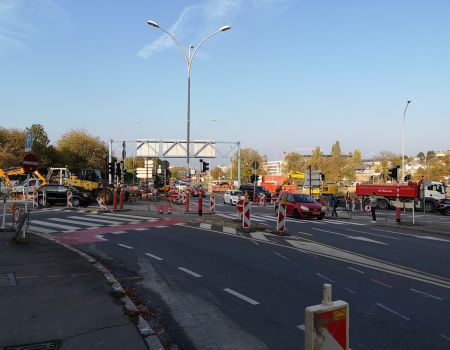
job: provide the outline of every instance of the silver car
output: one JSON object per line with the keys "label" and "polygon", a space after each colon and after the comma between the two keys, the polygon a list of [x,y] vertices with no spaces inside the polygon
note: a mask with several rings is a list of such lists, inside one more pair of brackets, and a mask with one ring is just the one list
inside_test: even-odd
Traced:
{"label": "silver car", "polygon": [[239,199],[239,197],[242,198],[244,198],[244,194],[242,191],[236,190],[229,190],[224,193],[223,198],[224,204],[236,205]]}

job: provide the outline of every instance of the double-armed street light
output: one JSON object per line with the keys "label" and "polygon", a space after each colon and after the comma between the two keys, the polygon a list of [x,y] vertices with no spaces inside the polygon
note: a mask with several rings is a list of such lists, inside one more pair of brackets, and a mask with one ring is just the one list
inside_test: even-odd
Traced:
{"label": "double-armed street light", "polygon": [[188,88],[187,95],[187,142],[186,149],[187,157],[186,155],[187,164],[188,178],[190,178],[190,118],[190,75],[192,63],[194,58],[197,51],[204,43],[207,40],[214,35],[231,29],[231,26],[227,25],[220,28],[216,31],[208,35],[203,39],[199,43],[196,47],[192,45],[189,45],[189,49],[187,52],[181,45],[177,39],[170,32],[163,28],[157,23],[151,20],[147,20],[147,24],[151,26],[159,29],[171,37],[177,46],[181,53],[187,65],[188,83],[187,90]]}

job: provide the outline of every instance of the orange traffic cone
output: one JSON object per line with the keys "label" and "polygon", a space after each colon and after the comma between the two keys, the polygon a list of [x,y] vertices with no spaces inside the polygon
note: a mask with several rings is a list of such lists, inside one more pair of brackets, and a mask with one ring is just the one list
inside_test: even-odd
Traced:
{"label": "orange traffic cone", "polygon": [[169,204],[167,212],[168,215],[172,215],[172,209],[170,203]]}
{"label": "orange traffic cone", "polygon": [[159,214],[163,214],[163,205],[162,204],[160,205]]}

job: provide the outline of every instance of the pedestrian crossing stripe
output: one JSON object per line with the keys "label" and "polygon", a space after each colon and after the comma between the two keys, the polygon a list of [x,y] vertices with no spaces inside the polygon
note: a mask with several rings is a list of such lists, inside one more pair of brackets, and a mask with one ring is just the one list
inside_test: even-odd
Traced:
{"label": "pedestrian crossing stripe", "polygon": [[148,221],[160,220],[157,218],[153,218],[149,217],[132,215],[115,213],[104,213],[100,216],[116,217],[121,218],[126,218],[142,220],[150,220]]}
{"label": "pedestrian crossing stripe", "polygon": [[51,218],[48,220],[57,221],[63,223],[67,223],[72,224],[85,226],[92,227],[99,227],[99,224],[86,222],[81,222],[78,220],[74,220],[59,218]]}
{"label": "pedestrian crossing stripe", "polygon": [[104,224],[108,225],[109,224],[114,224],[114,223],[119,225],[123,223],[120,221],[116,221],[113,219],[108,219],[108,220],[82,216],[69,216],[70,219],[74,219],[86,221],[91,222],[95,222]]}

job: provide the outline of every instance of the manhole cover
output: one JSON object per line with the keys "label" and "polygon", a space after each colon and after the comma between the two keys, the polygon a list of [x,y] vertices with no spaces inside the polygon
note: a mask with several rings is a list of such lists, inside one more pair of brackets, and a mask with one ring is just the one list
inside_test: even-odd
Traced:
{"label": "manhole cover", "polygon": [[13,273],[8,273],[4,274],[0,274],[0,287],[3,287],[16,286],[17,284],[16,280]]}
{"label": "manhole cover", "polygon": [[24,345],[14,346],[10,346],[4,347],[4,350],[57,350],[58,348],[58,343],[56,342],[46,342],[44,343],[39,343]]}

